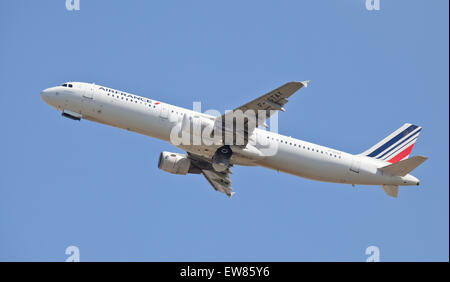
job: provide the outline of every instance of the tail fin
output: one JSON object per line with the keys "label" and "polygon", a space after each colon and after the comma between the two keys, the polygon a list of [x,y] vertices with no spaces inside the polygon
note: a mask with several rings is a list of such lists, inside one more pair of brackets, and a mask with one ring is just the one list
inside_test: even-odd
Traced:
{"label": "tail fin", "polygon": [[422,128],[423,127],[418,126],[407,123],[401,127],[372,147],[361,154],[374,158],[387,161],[387,162],[394,163],[408,158]]}

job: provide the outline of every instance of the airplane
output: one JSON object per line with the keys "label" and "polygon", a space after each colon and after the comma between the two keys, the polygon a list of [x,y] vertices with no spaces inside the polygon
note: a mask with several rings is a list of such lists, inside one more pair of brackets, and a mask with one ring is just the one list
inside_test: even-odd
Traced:
{"label": "airplane", "polygon": [[[308,81],[293,81],[273,90],[228,113],[245,112],[243,126],[234,128],[227,122],[227,115],[215,116],[179,107],[144,97],[92,83],[78,82],[68,82],[43,90],[40,95],[44,102],[61,112],[62,116],[74,120],[83,119],[127,130],[169,142],[187,153],[160,152],[158,163],[158,168],[169,173],[181,175],[194,174],[202,174],[214,189],[225,194],[231,199],[233,195],[230,176],[233,165],[250,166],[259,166],[313,180],[335,183],[357,185],[373,185],[380,186],[388,196],[397,198],[399,186],[418,186],[420,181],[409,173],[426,160],[424,156],[408,157],[423,127],[406,123],[367,150],[359,154],[352,154],[300,140],[263,129],[268,127],[266,121],[283,111],[288,98],[301,88],[308,86]],[[195,127],[212,129],[208,133],[218,131],[213,142],[196,142],[175,142],[173,136],[186,135],[189,140],[193,140],[199,133],[191,130]],[[230,124],[235,125],[237,120],[234,116]],[[212,134],[204,134],[207,138],[211,138]],[[252,111],[256,114],[246,114]]]}

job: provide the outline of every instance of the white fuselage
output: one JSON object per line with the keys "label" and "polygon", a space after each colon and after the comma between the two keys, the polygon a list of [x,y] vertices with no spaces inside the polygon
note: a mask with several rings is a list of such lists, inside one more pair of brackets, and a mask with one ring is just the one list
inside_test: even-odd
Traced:
{"label": "white fuselage", "polygon": [[[47,103],[58,110],[72,114],[76,114],[85,119],[132,131],[148,136],[170,142],[170,133],[175,124],[180,122],[184,115],[191,116],[199,116],[205,119],[214,120],[212,116],[120,91],[98,85],[78,82],[73,82],[71,87],[58,86],[46,89],[41,94],[42,99]],[[384,174],[379,168],[388,165],[389,163],[361,155],[355,155],[257,128],[252,134],[265,139],[278,149],[266,155],[253,158],[247,154],[238,154],[232,158],[232,164],[241,165],[257,165],[298,176],[310,179],[329,182],[368,185],[418,185],[418,180],[409,174],[405,176],[393,176]],[[185,146],[179,145],[178,147],[188,152],[211,159],[217,147],[199,146]],[[257,151],[264,151],[259,146],[255,145]]]}

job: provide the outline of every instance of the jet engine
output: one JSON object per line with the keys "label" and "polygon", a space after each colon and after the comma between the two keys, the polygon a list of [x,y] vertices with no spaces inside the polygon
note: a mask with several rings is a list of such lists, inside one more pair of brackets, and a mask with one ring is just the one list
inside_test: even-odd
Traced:
{"label": "jet engine", "polygon": [[215,153],[212,160],[212,166],[216,172],[222,172],[224,171],[229,167],[230,159],[233,153],[230,147],[231,146],[226,145],[221,147],[215,152]]}
{"label": "jet engine", "polygon": [[188,173],[200,173],[201,171],[197,167],[192,165],[191,160],[184,154],[175,153],[169,152],[161,152],[159,157],[158,164],[158,168],[164,171],[174,174],[186,175]]}

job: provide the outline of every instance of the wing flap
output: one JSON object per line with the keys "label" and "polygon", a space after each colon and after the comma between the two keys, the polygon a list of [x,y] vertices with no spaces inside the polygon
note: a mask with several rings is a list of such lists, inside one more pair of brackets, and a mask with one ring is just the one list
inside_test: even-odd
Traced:
{"label": "wing flap", "polygon": [[213,170],[202,170],[202,173],[207,180],[212,186],[215,190],[221,192],[225,194],[231,199],[235,192],[232,192],[231,181],[229,177],[229,173],[227,171],[223,172],[217,172]]}

